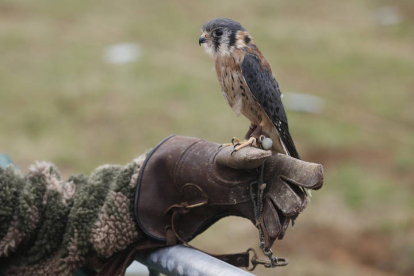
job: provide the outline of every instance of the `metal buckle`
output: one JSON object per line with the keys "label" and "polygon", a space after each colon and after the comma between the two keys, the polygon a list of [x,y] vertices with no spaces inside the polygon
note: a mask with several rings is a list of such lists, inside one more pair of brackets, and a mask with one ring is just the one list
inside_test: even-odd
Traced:
{"label": "metal buckle", "polygon": [[270,259],[267,260],[259,258],[256,252],[252,247],[247,250],[248,254],[249,252],[253,252],[253,255],[251,259],[252,268],[247,268],[248,271],[253,271],[259,264],[262,265],[267,268],[272,268],[284,266],[288,265],[289,261],[287,258],[281,257],[274,257],[271,249],[266,250],[262,249],[264,254]]}

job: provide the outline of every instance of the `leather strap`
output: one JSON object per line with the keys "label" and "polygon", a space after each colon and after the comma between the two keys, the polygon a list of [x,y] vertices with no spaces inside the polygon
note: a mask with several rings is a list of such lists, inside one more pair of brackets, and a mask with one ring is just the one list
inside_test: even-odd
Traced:
{"label": "leather strap", "polygon": [[248,268],[250,263],[249,258],[249,253],[245,252],[230,254],[223,254],[219,255],[206,252],[189,244],[179,236],[175,229],[174,224],[174,219],[177,214],[181,214],[185,213],[189,211],[186,207],[190,206],[185,202],[181,204],[176,204],[168,208],[167,213],[172,212],[171,219],[171,229],[177,239],[183,243],[186,246],[202,252],[213,257],[230,264],[236,267]]}
{"label": "leather strap", "polygon": [[163,247],[166,245],[161,243],[156,243],[146,240],[132,245],[123,251],[116,254],[106,262],[97,275],[98,276],[106,276],[121,275],[125,275],[125,271],[135,258],[137,253],[141,251]]}
{"label": "leather strap", "polygon": [[226,254],[218,255],[208,254],[220,260],[230,264],[234,266],[239,267],[248,268],[249,266],[249,253],[247,252],[240,252],[242,253]]}

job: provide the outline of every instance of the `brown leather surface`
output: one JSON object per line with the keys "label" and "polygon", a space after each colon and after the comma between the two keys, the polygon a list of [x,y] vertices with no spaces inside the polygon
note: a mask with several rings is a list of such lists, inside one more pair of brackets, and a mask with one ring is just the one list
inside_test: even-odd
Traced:
{"label": "brown leather surface", "polygon": [[191,205],[208,200],[208,205],[192,209],[185,215],[177,217],[175,221],[177,232],[186,242],[222,217],[230,215],[244,215],[238,210],[237,205],[250,202],[249,183],[257,178],[257,173],[252,173],[229,168],[215,163],[214,159],[219,151],[218,144],[208,142],[196,138],[182,137],[175,136],[164,142],[152,155],[141,172],[137,202],[137,213],[140,226],[150,237],[159,240],[165,241],[165,226],[171,226],[171,218],[166,212],[169,207],[175,204],[185,202]]}
{"label": "brown leather surface", "polygon": [[[185,241],[189,241],[222,217],[232,215],[241,216],[249,219],[256,225],[254,210],[254,204],[251,198],[250,187],[253,182],[258,182],[260,171],[256,168],[265,162],[264,178],[265,186],[262,212],[258,222],[264,234],[266,247],[270,247],[276,239],[282,239],[290,221],[296,219],[298,215],[307,206],[307,198],[303,188],[319,189],[323,182],[323,170],[321,165],[306,162],[282,155],[249,147],[245,148],[231,155],[233,147],[218,148],[218,144],[190,137],[173,136],[160,143],[147,158],[141,169],[137,185],[137,191],[135,203],[136,219],[141,229],[151,238],[162,242],[166,242],[166,229],[173,229],[178,237]],[[187,208],[191,206],[196,208]]]}

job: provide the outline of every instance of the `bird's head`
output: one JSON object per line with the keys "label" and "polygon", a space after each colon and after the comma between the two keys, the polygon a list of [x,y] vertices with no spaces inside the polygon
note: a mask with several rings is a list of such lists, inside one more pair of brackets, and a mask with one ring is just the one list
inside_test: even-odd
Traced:
{"label": "bird's head", "polygon": [[230,55],[234,49],[239,48],[245,47],[253,41],[251,36],[245,30],[240,23],[226,18],[217,18],[210,21],[203,25],[201,30],[202,34],[199,39],[199,44],[204,46],[206,52],[214,58],[221,56]]}

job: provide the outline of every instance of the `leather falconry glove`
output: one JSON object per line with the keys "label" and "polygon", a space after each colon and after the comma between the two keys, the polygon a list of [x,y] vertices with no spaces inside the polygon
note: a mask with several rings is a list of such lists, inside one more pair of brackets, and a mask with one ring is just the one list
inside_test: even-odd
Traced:
{"label": "leather falconry glove", "polygon": [[149,154],[141,169],[137,183],[135,202],[135,214],[138,225],[151,241],[169,244],[177,242],[188,242],[221,218],[232,215],[244,217],[252,221],[260,231],[263,248],[269,250],[275,240],[283,238],[290,221],[294,221],[307,205],[306,189],[320,189],[323,183],[323,170],[322,165],[306,162],[283,155],[251,147],[244,148],[231,155],[233,147],[219,148],[218,144],[191,137],[170,136],[156,146]]}

